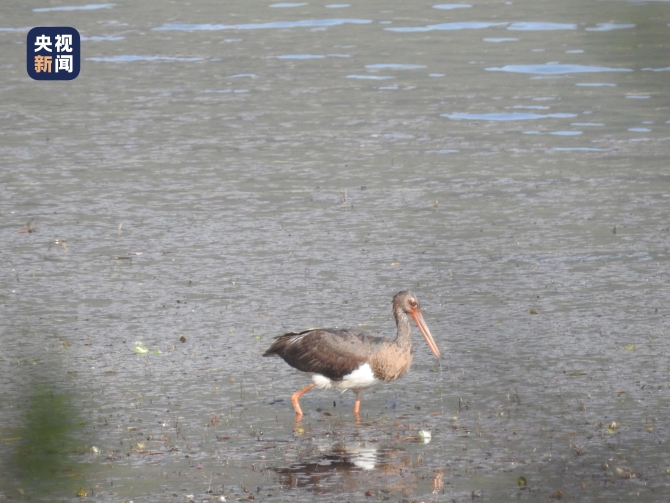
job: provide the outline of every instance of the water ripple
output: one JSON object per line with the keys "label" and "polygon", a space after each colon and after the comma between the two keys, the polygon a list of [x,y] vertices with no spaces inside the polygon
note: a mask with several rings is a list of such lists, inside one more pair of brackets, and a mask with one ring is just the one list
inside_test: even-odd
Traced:
{"label": "water ripple", "polygon": [[201,31],[224,30],[245,30],[262,29],[285,28],[320,27],[328,27],[346,24],[369,24],[373,21],[362,19],[323,19],[319,20],[281,21],[273,22],[230,25],[216,24],[196,24],[178,23],[166,24],[152,29],[158,31],[168,31],[172,30],[181,31]]}
{"label": "water ripple", "polygon": [[575,85],[577,86],[588,87],[616,87],[616,83],[576,83]]}
{"label": "water ripple", "polygon": [[399,32],[424,32],[438,30],[452,31],[453,30],[478,29],[482,29],[499,26],[505,26],[509,24],[505,22],[454,22],[450,23],[445,23],[433,25],[414,27],[402,27],[384,28],[388,31]]}
{"label": "water ripple", "polygon": [[116,41],[125,39],[125,37],[121,36],[82,36],[81,35],[80,40],[85,41]]}
{"label": "water ripple", "polygon": [[322,55],[300,54],[293,54],[291,55],[285,55],[277,56],[277,59],[297,59],[301,60],[308,59],[323,59],[327,56]]}
{"label": "water ripple", "polygon": [[120,56],[98,57],[85,58],[90,61],[105,62],[124,62],[147,61],[185,61],[189,62],[196,61],[203,61],[203,58],[195,57],[191,58],[181,57],[157,56],[124,55],[118,55]]}
{"label": "water ripple", "polygon": [[519,39],[517,38],[501,37],[503,38],[484,38],[483,41],[496,43],[512,41],[519,41]]}
{"label": "water ripple", "polygon": [[362,75],[350,74],[352,75],[347,75],[346,79],[347,78],[354,79],[361,79],[380,80],[385,80],[395,78],[392,76],[380,76],[366,75]]}
{"label": "water ripple", "polygon": [[31,9],[35,12],[63,11],[89,10],[93,10],[111,8],[117,4],[110,3],[108,4],[91,4],[79,6],[63,6],[55,7],[37,8]]}
{"label": "water ripple", "polygon": [[433,8],[443,10],[450,10],[462,8],[470,8],[473,6],[470,4],[436,4],[438,5],[433,5]]}
{"label": "water ripple", "polygon": [[599,72],[630,72],[634,70],[623,68],[619,68],[579,65],[551,63],[530,65],[506,65],[502,67],[490,67],[485,69],[488,71],[497,71],[521,73],[540,74],[557,74],[576,73]]}
{"label": "water ripple", "polygon": [[569,118],[576,117],[578,114],[566,113],[543,114],[525,113],[493,113],[481,114],[459,113],[454,113],[450,114],[441,114],[441,116],[453,119],[485,120],[494,121],[509,121],[530,120],[548,118]]}
{"label": "water ripple", "polygon": [[504,108],[513,109],[528,109],[545,110],[551,108],[547,106],[537,105],[515,105],[513,106],[509,106]]}
{"label": "water ripple", "polygon": [[598,23],[596,27],[592,27],[586,28],[586,31],[608,31],[620,29],[626,29],[633,28],[637,25],[633,24],[627,24],[605,23]]}
{"label": "water ripple", "polygon": [[609,149],[598,148],[594,147],[555,147],[551,150],[558,151],[592,151],[597,152],[608,151]]}
{"label": "water ripple", "polygon": [[366,68],[371,69],[419,69],[426,68],[426,65],[406,64],[373,64],[369,65],[366,65]]}
{"label": "water ripple", "polygon": [[565,30],[573,30],[577,28],[577,24],[565,23],[534,22],[514,22],[507,28],[508,30],[525,31],[542,31]]}

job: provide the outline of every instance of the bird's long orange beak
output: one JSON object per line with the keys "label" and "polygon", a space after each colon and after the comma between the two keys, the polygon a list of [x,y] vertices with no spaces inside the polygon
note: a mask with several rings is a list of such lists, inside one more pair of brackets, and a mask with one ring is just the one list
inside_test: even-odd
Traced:
{"label": "bird's long orange beak", "polygon": [[428,345],[432,351],[439,359],[440,353],[439,349],[432,336],[424,320],[421,312],[418,307],[409,312],[426,341]]}

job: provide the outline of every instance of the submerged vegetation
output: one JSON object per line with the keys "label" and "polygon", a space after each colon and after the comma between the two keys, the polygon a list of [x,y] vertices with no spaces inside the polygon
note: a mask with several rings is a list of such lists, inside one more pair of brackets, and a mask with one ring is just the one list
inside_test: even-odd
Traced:
{"label": "submerged vegetation", "polygon": [[9,472],[13,475],[11,485],[21,494],[27,497],[39,497],[63,495],[70,493],[74,494],[81,485],[81,467],[76,458],[77,454],[82,450],[82,441],[77,437],[82,426],[75,408],[69,396],[49,385],[40,385],[27,397],[23,413],[24,424],[15,432]]}

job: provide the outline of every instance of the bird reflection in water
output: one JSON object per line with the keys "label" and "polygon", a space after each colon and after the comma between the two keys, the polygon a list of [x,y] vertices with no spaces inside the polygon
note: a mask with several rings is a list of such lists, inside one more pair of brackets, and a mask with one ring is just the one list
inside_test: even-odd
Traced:
{"label": "bird reflection in water", "polygon": [[[322,494],[340,492],[362,492],[369,496],[391,496],[395,493],[407,496],[417,493],[420,479],[423,478],[418,469],[421,465],[410,453],[398,448],[377,448],[366,446],[352,446],[339,444],[333,447],[332,451],[314,456],[308,461],[293,464],[289,467],[273,469],[279,474],[281,487],[288,490],[298,488]],[[433,494],[442,493],[444,484],[442,480],[443,472],[437,471],[432,482]]]}

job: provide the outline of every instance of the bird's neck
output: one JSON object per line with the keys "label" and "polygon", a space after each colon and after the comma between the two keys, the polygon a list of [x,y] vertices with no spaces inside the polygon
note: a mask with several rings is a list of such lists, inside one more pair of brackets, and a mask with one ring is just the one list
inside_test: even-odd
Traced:
{"label": "bird's neck", "polygon": [[401,310],[399,309],[394,311],[394,315],[396,320],[397,328],[397,335],[395,341],[400,347],[407,348],[411,349],[412,345],[412,336],[410,323],[407,315]]}

